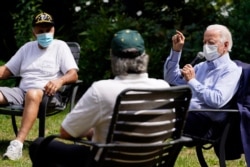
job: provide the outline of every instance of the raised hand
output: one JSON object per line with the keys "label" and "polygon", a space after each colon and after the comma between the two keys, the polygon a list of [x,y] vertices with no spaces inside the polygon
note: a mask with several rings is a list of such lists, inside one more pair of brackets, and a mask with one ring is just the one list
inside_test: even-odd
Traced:
{"label": "raised hand", "polygon": [[184,44],[185,38],[184,36],[180,31],[176,30],[176,34],[172,37],[172,41],[173,47],[172,49],[175,51],[180,52],[182,49]]}

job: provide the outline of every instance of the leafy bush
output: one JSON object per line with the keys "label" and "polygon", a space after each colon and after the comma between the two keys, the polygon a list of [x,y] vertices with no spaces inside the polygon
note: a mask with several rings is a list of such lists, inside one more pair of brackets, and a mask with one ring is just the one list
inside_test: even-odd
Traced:
{"label": "leafy bush", "polygon": [[[30,1],[20,0],[17,6],[17,12],[12,14],[15,22],[16,38],[19,46],[25,42],[33,39],[30,30],[31,20],[34,13],[43,10],[53,13],[55,17],[61,24],[56,24],[56,38],[68,41],[75,41],[79,43],[81,47],[81,57],[79,65],[80,69],[79,77],[83,80],[87,87],[93,82],[102,79],[112,78],[109,56],[110,42],[114,33],[120,30],[129,28],[138,30],[142,35],[145,41],[146,51],[150,56],[149,73],[150,77],[162,78],[163,74],[163,64],[171,49],[171,39],[176,30],[183,32],[186,38],[181,61],[181,66],[191,61],[202,48],[202,42],[204,29],[210,24],[224,24],[229,27],[233,34],[235,44],[233,48],[232,57],[235,59],[239,59],[247,61],[247,56],[250,52],[249,47],[249,42],[244,39],[249,35],[248,29],[249,25],[247,19],[250,3],[246,0],[242,0],[240,4],[237,0],[219,0],[215,1],[207,0],[191,0],[187,1],[183,0],[168,1],[154,0],[156,1],[146,0],[131,1],[129,0],[100,0],[96,1],[90,0],[80,0],[72,1],[62,0],[59,6],[57,0],[48,0]],[[225,11],[228,12],[228,16],[222,13]]]}

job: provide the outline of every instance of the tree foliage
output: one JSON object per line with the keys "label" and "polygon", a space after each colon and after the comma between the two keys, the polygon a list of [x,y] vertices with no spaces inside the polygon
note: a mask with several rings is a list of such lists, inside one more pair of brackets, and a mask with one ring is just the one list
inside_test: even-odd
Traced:
{"label": "tree foliage", "polygon": [[250,11],[250,1],[246,0],[239,0],[230,7],[232,9],[225,24],[227,24],[229,28],[230,27],[232,32],[233,38],[234,48],[233,46],[231,57],[232,55],[233,59],[238,59],[246,62],[250,62],[249,58],[250,50],[250,42],[248,38],[250,35],[250,24],[248,15]]}
{"label": "tree foliage", "polygon": [[250,9],[250,3],[246,0],[164,0],[139,0],[135,1],[127,0],[74,0],[70,1],[66,0],[21,0],[17,2],[16,11],[12,13],[14,23],[15,38],[19,47],[26,42],[33,39],[31,31],[31,23],[33,15],[41,10],[46,11],[54,16],[56,24],[56,37],[66,41],[77,41],[81,46],[81,58],[79,66],[80,70],[79,76],[88,87],[93,82],[101,79],[112,78],[109,58],[110,46],[110,42],[114,33],[120,30],[129,28],[138,30],[142,35],[145,41],[146,51],[150,56],[149,73],[150,77],[162,78],[163,74],[163,64],[171,49],[171,39],[177,29],[183,32],[186,38],[181,61],[181,65],[190,62],[202,48],[203,33],[206,27],[210,24],[223,24],[229,27],[232,32],[234,41],[234,45],[232,53],[232,58],[248,61],[247,56],[250,51],[248,40],[244,40],[249,34],[248,30],[250,25],[247,21],[247,17]]}
{"label": "tree foliage", "polygon": [[14,24],[15,38],[17,42],[17,45],[20,46],[24,44],[24,43],[28,41],[33,40],[32,31],[31,32],[32,19],[34,15],[40,11],[39,9],[42,3],[42,0],[33,1],[21,0],[20,0],[16,7],[16,11],[18,11],[19,12],[12,13],[13,20],[15,21]]}

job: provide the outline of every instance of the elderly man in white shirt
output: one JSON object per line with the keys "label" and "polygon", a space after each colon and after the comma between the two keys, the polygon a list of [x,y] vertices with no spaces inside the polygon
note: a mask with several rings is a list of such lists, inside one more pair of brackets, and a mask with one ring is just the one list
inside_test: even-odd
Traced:
{"label": "elderly man in white shirt", "polygon": [[[136,31],[127,29],[115,33],[111,43],[111,52],[110,50],[112,71],[115,77],[114,79],[95,81],[78,102],[74,108],[66,117],[62,123],[60,133],[62,138],[81,137],[85,136],[91,138],[94,142],[105,143],[113,110],[117,95],[125,89],[130,88],[148,89],[153,88],[166,88],[170,86],[166,81],[159,79],[149,78],[147,71],[149,59],[149,55],[145,52],[144,41],[140,34]],[[55,164],[62,164],[66,166],[73,166],[79,164],[83,166],[90,152],[87,147],[67,145],[53,141],[48,147],[46,152],[43,157],[39,157],[42,161],[48,163],[42,165]],[[37,145],[42,139],[40,138],[31,145],[30,150],[30,157],[34,163],[35,150],[37,149]]]}

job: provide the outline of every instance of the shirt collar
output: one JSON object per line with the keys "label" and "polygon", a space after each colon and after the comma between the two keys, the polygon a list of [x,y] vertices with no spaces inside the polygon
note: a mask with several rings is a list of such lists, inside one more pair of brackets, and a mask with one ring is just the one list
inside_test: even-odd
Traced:
{"label": "shirt collar", "polygon": [[225,54],[216,59],[212,61],[206,61],[207,64],[209,69],[211,70],[216,68],[220,66],[222,65],[220,64],[227,64],[228,61],[230,61],[230,57],[228,53]]}
{"label": "shirt collar", "polygon": [[121,75],[115,77],[114,79],[117,80],[130,80],[139,79],[143,79],[148,78],[148,73],[142,73],[140,74],[135,74]]}

